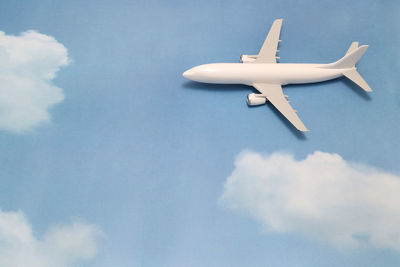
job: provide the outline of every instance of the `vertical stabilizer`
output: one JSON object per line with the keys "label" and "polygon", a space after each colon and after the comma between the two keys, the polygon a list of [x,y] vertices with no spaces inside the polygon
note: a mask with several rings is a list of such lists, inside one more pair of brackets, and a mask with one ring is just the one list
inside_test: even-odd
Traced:
{"label": "vertical stabilizer", "polygon": [[363,45],[358,47],[359,42],[353,42],[350,46],[346,53],[344,57],[333,63],[327,64],[322,66],[322,68],[337,69],[343,69],[343,75],[355,83],[367,92],[371,92],[372,90],[365,80],[361,76],[357,71],[355,66],[356,64],[369,47],[368,45]]}
{"label": "vertical stabilizer", "polygon": [[359,42],[355,41],[357,42],[352,42],[352,43],[346,53],[346,55],[352,52],[356,49],[358,48],[359,44]]}
{"label": "vertical stabilizer", "polygon": [[359,44],[357,42],[353,42],[348,51],[344,57],[335,62],[330,64],[324,65],[324,68],[339,69],[346,69],[355,67],[355,65],[366,51],[367,50],[369,46],[367,45],[363,45],[357,48],[355,48],[355,43]]}

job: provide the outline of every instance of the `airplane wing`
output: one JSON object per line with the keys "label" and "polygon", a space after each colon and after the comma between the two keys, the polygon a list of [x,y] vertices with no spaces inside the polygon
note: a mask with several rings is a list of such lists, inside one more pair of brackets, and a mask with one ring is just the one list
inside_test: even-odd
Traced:
{"label": "airplane wing", "polygon": [[276,63],[276,56],[279,40],[280,33],[283,19],[278,19],[273,22],[273,23],[267,36],[262,47],[259,52],[257,59],[256,58],[255,63]]}
{"label": "airplane wing", "polygon": [[257,90],[269,100],[275,107],[279,111],[295,126],[298,130],[303,132],[308,130],[300,119],[297,115],[295,110],[291,106],[284,96],[281,85],[277,84],[269,84],[257,83],[252,86]]}

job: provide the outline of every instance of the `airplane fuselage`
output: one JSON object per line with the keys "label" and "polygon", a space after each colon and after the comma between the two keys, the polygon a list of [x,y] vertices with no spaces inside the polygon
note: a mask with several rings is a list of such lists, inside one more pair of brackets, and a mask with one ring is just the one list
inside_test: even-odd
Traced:
{"label": "airplane fuselage", "polygon": [[256,83],[278,84],[283,85],[290,84],[313,83],[334,79],[343,75],[343,72],[347,69],[338,69],[324,68],[325,64],[308,64],[286,63],[273,64],[269,63],[216,63],[212,64],[207,64],[198,66],[190,69],[183,74],[184,77],[197,82],[220,84],[243,84],[251,86]]}
{"label": "airplane fuselage", "polygon": [[337,61],[327,64],[280,63],[276,63],[277,56],[282,19],[277,19],[273,23],[267,36],[258,54],[256,55],[241,55],[240,60],[241,63],[218,63],[201,65],[190,69],[184,72],[183,76],[188,79],[198,82],[220,84],[242,84],[254,87],[258,93],[254,93],[248,94],[246,101],[249,106],[256,106],[265,104],[268,100],[282,114],[289,120],[296,129],[303,132],[308,130],[287,100],[287,96],[283,94],[282,86],[289,84],[300,84],[321,82],[337,78],[341,76],[345,76],[358,85],[367,92],[373,91],[356,70],[356,64],[368,47],[367,45],[359,46],[359,42],[352,42],[345,55]]}

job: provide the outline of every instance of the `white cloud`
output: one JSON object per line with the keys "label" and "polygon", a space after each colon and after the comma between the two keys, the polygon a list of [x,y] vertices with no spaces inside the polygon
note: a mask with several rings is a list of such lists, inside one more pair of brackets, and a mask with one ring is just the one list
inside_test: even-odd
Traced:
{"label": "white cloud", "polygon": [[264,156],[254,152],[247,151],[240,154],[235,161],[235,168],[232,174],[228,177],[224,186],[224,190],[219,200],[221,204],[231,209],[248,214],[260,222],[265,230],[270,231],[295,233],[330,244],[338,248],[352,248],[361,245],[368,245],[381,248],[389,248],[400,252],[400,177],[373,168],[365,165],[348,162],[338,155],[316,151],[308,156],[303,160],[296,160],[290,155],[283,153],[275,153],[269,156]]}
{"label": "white cloud", "polygon": [[53,226],[44,234],[43,239],[38,239],[33,235],[31,226],[22,212],[6,212],[0,210],[0,266],[9,267],[24,267],[28,266],[33,267],[68,267],[75,266],[82,261],[93,258],[97,252],[97,238],[103,234],[97,226],[75,221],[70,224]]}
{"label": "white cloud", "polygon": [[66,48],[52,37],[33,31],[28,31],[23,33],[19,36],[12,36],[0,31],[0,130],[4,130],[16,133],[21,133],[30,131],[39,124],[50,120],[50,115],[48,111],[53,105],[62,101],[64,97],[62,90],[52,84],[52,80],[60,67],[67,65],[69,61]]}

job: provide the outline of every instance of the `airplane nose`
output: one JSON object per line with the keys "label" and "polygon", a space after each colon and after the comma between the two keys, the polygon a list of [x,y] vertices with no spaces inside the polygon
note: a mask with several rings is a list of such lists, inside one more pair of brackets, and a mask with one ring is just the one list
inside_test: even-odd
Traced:
{"label": "airplane nose", "polygon": [[183,73],[183,77],[187,79],[191,79],[191,78],[193,74],[193,73],[192,69],[190,69],[188,70]]}

